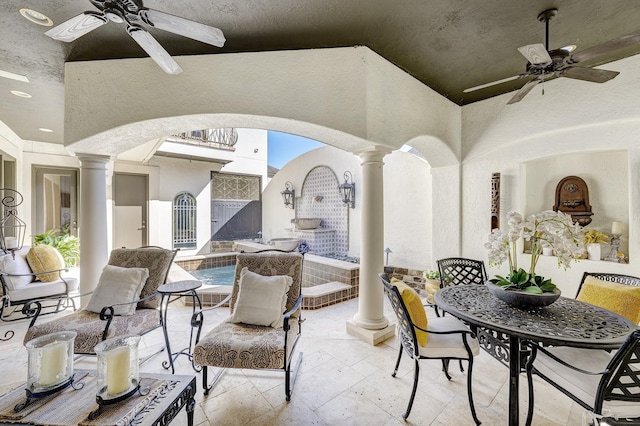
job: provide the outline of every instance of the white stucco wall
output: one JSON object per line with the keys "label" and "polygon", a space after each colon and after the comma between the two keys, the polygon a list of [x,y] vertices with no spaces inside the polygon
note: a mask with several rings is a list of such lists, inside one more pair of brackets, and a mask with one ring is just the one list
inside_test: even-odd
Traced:
{"label": "white stucco wall", "polygon": [[[625,227],[630,265],[582,260],[567,271],[557,268],[555,257],[542,258],[535,272],[553,278],[567,296],[574,296],[584,270],[640,275],[640,238],[640,216],[633,213],[639,211],[640,153],[636,136],[640,130],[640,118],[637,100],[640,95],[640,55],[608,64],[605,68],[622,72],[618,77],[604,84],[597,84],[561,78],[545,83],[545,96],[535,89],[520,103],[506,105],[512,93],[462,107],[463,156],[462,161],[462,256],[487,260],[484,244],[490,231],[490,179],[493,172],[501,172],[501,224],[506,227],[505,214],[512,209],[528,214],[536,212],[525,210],[551,206],[547,200],[560,178],[574,173],[588,179],[591,203],[599,202],[593,225],[606,231],[612,220],[628,221]],[[505,264],[500,268],[490,268],[489,275],[507,271]],[[527,263],[527,254],[521,261]]]}
{"label": "white stucco wall", "polygon": [[[384,157],[384,215],[385,219],[384,246],[392,251],[389,257],[389,264],[396,266],[421,269],[430,268],[432,264],[431,239],[431,168],[426,161],[406,152],[395,151]],[[356,209],[349,209],[349,255],[360,257],[361,224],[360,220],[361,214],[361,160],[358,156],[327,146],[309,152],[298,157],[285,165],[273,178],[263,193],[263,238],[267,241],[273,238],[288,236],[285,229],[292,227],[290,222],[295,216],[294,210],[285,208],[280,194],[286,181],[292,182],[298,195],[306,174],[316,166],[323,165],[332,169],[341,182],[344,170],[350,171],[356,184]]]}

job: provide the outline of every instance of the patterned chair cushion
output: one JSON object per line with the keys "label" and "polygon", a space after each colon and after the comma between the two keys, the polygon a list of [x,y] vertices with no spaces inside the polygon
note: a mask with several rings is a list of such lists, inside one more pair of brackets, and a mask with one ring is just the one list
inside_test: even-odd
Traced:
{"label": "patterned chair cushion", "polygon": [[[250,271],[264,276],[283,275],[287,275],[292,277],[293,281],[289,289],[287,301],[287,311],[293,308],[300,293],[301,283],[302,255],[293,253],[269,252],[262,253],[242,253],[237,256],[236,267],[231,299],[229,305],[232,314],[238,297],[240,273],[245,266]],[[300,311],[299,309],[292,317],[299,317]]]}
{"label": "patterned chair cushion", "polygon": [[[84,310],[80,310],[49,322],[34,326],[28,329],[24,339],[24,344],[36,337],[64,330],[75,330],[78,334],[75,340],[74,353],[79,354],[95,354],[93,348],[101,341],[106,322],[99,319],[99,314]],[[107,338],[126,335],[141,335],[160,326],[160,318],[158,309],[137,309],[132,316],[115,316],[110,326]]]}
{"label": "patterned chair cushion", "polygon": [[[149,276],[140,294],[140,299],[149,296],[156,292],[159,286],[165,283],[167,276],[175,255],[175,251],[154,247],[146,247],[142,248],[130,249],[122,248],[112,250],[108,263],[110,265],[131,268],[147,268],[149,271]],[[148,300],[138,303],[138,309],[143,308],[158,308],[160,303],[160,297],[158,296]]]}
{"label": "patterned chair cushion", "polygon": [[[276,329],[272,327],[230,323],[225,321],[217,326],[201,339],[194,349],[194,360],[197,364],[225,368],[266,369],[284,369],[284,343],[285,333],[282,328]],[[295,340],[299,329],[298,319],[291,318],[289,322],[290,326],[287,340],[289,344],[287,358],[291,357],[292,344]]]}

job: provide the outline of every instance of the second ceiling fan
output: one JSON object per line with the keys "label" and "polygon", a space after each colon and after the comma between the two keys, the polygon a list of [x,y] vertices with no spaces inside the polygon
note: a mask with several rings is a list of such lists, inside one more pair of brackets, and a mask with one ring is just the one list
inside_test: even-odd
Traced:
{"label": "second ceiling fan", "polygon": [[540,43],[528,45],[518,48],[520,52],[528,61],[525,72],[514,76],[488,83],[466,89],[462,92],[466,93],[514,80],[532,77],[525,84],[507,103],[511,104],[521,101],[537,84],[555,77],[564,77],[599,83],[603,83],[616,77],[620,72],[579,66],[576,65],[606,53],[629,46],[640,43],[640,31],[610,41],[573,54],[576,46],[572,45],[549,51],[549,22],[557,13],[557,9],[553,8],[541,12],[538,16],[538,20],[545,23],[545,46]]}
{"label": "second ceiling fan", "polygon": [[143,24],[186,37],[221,48],[225,42],[225,37],[220,29],[156,10],[144,7],[142,0],[89,0],[100,12],[87,11],[75,16],[44,33],[48,36],[58,41],[71,42],[109,22],[127,24],[127,32],[164,71],[169,74],[179,74],[183,70],[158,42],[141,24]]}

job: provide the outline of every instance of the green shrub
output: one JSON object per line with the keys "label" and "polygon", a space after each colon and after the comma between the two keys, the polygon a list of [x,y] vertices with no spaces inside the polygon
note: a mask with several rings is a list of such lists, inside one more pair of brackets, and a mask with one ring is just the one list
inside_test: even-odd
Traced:
{"label": "green shrub", "polygon": [[58,230],[49,230],[42,234],[35,235],[33,245],[43,244],[52,246],[60,252],[65,262],[65,267],[71,267],[78,266],[80,255],[80,246],[78,237],[74,236],[67,232],[60,233]]}

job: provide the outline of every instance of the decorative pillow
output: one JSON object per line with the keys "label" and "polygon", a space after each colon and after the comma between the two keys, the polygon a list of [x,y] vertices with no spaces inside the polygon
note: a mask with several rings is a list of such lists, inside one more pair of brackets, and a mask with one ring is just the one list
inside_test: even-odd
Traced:
{"label": "decorative pillow", "polygon": [[[0,257],[0,271],[6,274],[31,274],[32,272],[26,259],[26,254],[28,250],[24,251],[20,250],[15,252],[15,257],[11,254],[7,254]],[[5,283],[10,291],[19,289],[24,287],[33,281],[33,275],[24,275],[22,276],[16,276],[12,277],[8,276],[4,276]]]}
{"label": "decorative pillow", "polygon": [[274,327],[279,328],[283,326],[283,314],[286,309],[287,293],[293,282],[292,277],[283,275],[263,276],[250,271],[246,267],[241,270],[238,284],[239,288],[237,300],[232,313],[228,321],[232,323],[241,323]]}
{"label": "decorative pillow", "polygon": [[[413,324],[423,329],[427,329],[428,322],[425,310],[421,300],[416,291],[403,281],[392,277],[391,282],[398,290],[409,313],[410,318]],[[428,340],[428,333],[418,329],[414,328],[419,345],[425,346]]]}
{"label": "decorative pillow", "polygon": [[[41,244],[40,245],[34,246],[28,251],[26,258],[31,270],[35,273],[65,269],[65,264],[64,259],[58,250],[52,246]],[[51,272],[53,273],[36,275],[36,278],[43,282],[50,282],[57,281],[60,277],[59,272]]]}
{"label": "decorative pillow", "polygon": [[[98,313],[106,306],[121,303],[127,303],[132,302],[138,298],[143,287],[149,275],[148,268],[127,268],[110,265],[104,266],[104,268],[97,285],[86,308],[87,311]],[[138,304],[131,304],[114,307],[114,314],[119,315],[133,315]]]}
{"label": "decorative pillow", "polygon": [[576,299],[588,303],[607,309],[624,317],[636,324],[640,323],[640,287],[636,286],[615,283],[602,280],[592,276],[587,276]]}

